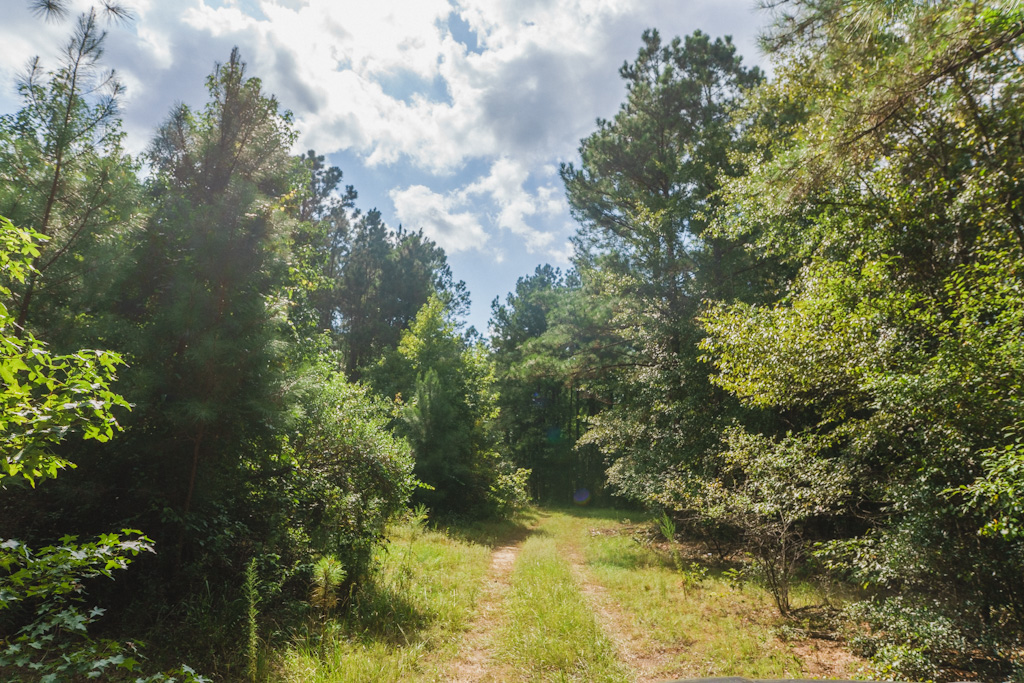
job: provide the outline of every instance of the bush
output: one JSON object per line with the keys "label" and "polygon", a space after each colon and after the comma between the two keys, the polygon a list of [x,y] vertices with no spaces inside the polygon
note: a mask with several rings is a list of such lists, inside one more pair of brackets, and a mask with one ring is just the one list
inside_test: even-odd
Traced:
{"label": "bush", "polygon": [[[104,534],[92,543],[75,543],[75,536],[64,536],[59,544],[34,550],[15,540],[0,541],[0,569],[6,573],[0,577],[0,610],[14,610],[14,635],[0,642],[0,667],[18,672],[18,680],[25,676],[45,682],[63,680],[81,676],[88,678],[108,677],[116,670],[135,672],[138,665],[136,644],[125,644],[109,639],[92,639],[87,628],[106,612],[97,606],[87,610],[83,605],[85,597],[84,581],[99,577],[113,578],[113,570],[127,568],[132,558],[143,552],[154,552],[150,540],[137,531],[125,529],[122,534]],[[171,675],[182,676],[182,681],[200,683],[207,680],[183,665],[176,671],[135,680],[149,682],[176,680]]]}
{"label": "bush", "polygon": [[394,436],[388,427],[391,412],[385,404],[371,395],[366,387],[348,382],[342,374],[322,367],[314,369],[304,380],[300,392],[300,417],[293,435],[283,440],[280,461],[284,466],[264,495],[276,497],[284,515],[282,552],[291,552],[297,547],[300,563],[310,564],[314,556],[329,555],[336,557],[345,568],[350,582],[358,581],[368,569],[375,545],[383,539],[387,523],[405,508],[415,484],[411,454],[405,441]]}
{"label": "bush", "polygon": [[877,674],[882,677],[910,680],[941,680],[949,667],[970,668],[968,653],[972,648],[971,640],[954,619],[942,612],[938,603],[930,604],[922,600],[911,601],[901,595],[877,600],[854,603],[845,609],[845,614],[852,622],[866,625],[868,629],[852,635],[851,642],[855,649],[872,659]]}
{"label": "bush", "polygon": [[506,461],[501,461],[493,482],[490,487],[490,500],[494,504],[499,515],[503,517],[509,517],[527,505],[530,501],[528,485],[532,470],[524,468],[516,468]]}

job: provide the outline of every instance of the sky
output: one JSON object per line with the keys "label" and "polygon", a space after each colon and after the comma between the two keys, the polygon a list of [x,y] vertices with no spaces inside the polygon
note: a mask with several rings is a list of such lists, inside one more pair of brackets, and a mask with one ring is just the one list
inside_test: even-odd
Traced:
{"label": "sky", "polygon": [[[665,41],[701,30],[713,37],[731,35],[746,64],[765,65],[755,40],[767,17],[746,0],[123,0],[136,14],[130,25],[109,25],[104,65],[115,70],[128,89],[121,106],[129,152],[141,153],[176,102],[200,107],[206,102],[205,80],[217,62],[225,62],[236,45],[249,69],[294,117],[299,136],[294,153],[314,149],[344,171],[343,185],[354,184],[362,211],[377,208],[390,226],[423,231],[446,250],[455,277],[466,282],[473,298],[468,322],[486,334],[492,300],[513,290],[517,280],[545,262],[566,269],[572,252],[568,239],[575,230],[558,173],[560,163],[577,161],[580,141],[596,129],[596,118],[613,118],[626,94],[618,68],[636,56],[644,29],[657,28]],[[29,0],[0,0],[0,115],[18,110],[17,79],[32,56],[39,56],[44,67],[53,67],[74,19],[46,22],[29,12]],[[95,3],[90,0],[70,0],[74,12],[84,11]]]}

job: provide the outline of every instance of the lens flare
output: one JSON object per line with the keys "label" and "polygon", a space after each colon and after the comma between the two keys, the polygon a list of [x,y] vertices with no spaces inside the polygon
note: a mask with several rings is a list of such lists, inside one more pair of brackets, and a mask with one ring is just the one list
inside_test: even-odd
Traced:
{"label": "lens flare", "polygon": [[588,489],[584,488],[579,488],[575,493],[573,497],[574,502],[576,505],[583,506],[588,505],[591,495]]}

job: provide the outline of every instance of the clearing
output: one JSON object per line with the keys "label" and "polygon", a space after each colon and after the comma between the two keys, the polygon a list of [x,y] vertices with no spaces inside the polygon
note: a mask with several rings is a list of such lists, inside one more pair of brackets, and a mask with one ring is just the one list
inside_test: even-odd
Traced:
{"label": "clearing", "polygon": [[[538,511],[513,524],[442,530],[398,528],[386,556],[384,576],[376,593],[355,606],[354,615],[324,634],[315,648],[301,642],[284,654],[278,672],[286,681],[364,681],[403,680],[477,682],[522,681],[658,681],[708,676],[741,676],[749,678],[851,678],[863,673],[866,665],[833,639],[817,638],[808,624],[779,618],[766,591],[725,563],[715,563],[692,548],[679,563],[645,532],[651,525],[632,523],[621,510],[568,509]],[[828,598],[813,586],[794,586],[794,606],[820,604]]]}

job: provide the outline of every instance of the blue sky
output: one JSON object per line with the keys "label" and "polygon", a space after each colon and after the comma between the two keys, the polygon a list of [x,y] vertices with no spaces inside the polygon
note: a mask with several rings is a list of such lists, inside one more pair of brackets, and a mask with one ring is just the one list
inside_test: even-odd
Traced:
{"label": "blue sky", "polygon": [[[768,19],[747,0],[128,0],[138,16],[132,26],[110,26],[104,63],[118,72],[129,89],[122,108],[130,151],[141,151],[175,102],[202,105],[206,75],[237,45],[250,69],[295,117],[300,136],[295,152],[313,148],[344,171],[344,183],[357,187],[360,209],[378,208],[389,225],[423,230],[446,249],[456,278],[465,280],[474,300],[469,323],[486,332],[491,300],[512,290],[517,279],[543,262],[565,268],[572,251],[567,241],[574,229],[557,172],[559,163],[576,160],[579,141],[595,129],[595,119],[613,117],[625,93],[617,68],[636,55],[644,28],[657,28],[665,39],[701,30],[714,36],[732,35],[747,64],[764,64],[756,48],[756,33]],[[0,55],[0,114],[17,110],[16,77],[33,54],[52,66],[71,22],[45,23],[28,12],[28,0],[0,0],[4,16],[0,33],[5,48]],[[84,11],[92,2],[74,0],[73,7]]]}

